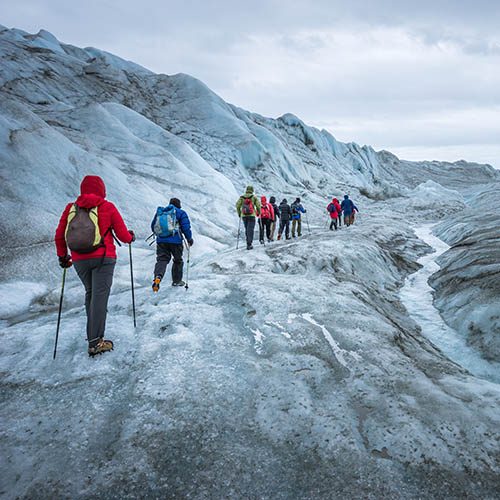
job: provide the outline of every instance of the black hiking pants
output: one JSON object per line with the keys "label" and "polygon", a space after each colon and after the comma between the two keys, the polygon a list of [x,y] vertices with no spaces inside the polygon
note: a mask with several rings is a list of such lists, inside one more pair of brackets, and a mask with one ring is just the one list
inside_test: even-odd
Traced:
{"label": "black hiking pants", "polygon": [[166,268],[172,257],[173,257],[172,273],[172,280],[175,284],[182,280],[183,272],[183,261],[182,257],[183,251],[183,246],[182,244],[162,242],[158,242],[156,252],[156,262],[154,270],[154,276],[165,276]]}
{"label": "black hiking pants", "polygon": [[330,225],[330,229],[331,231],[334,226],[336,231],[337,229],[337,218],[332,218],[334,219],[331,219]]}
{"label": "black hiking pants", "polygon": [[279,231],[278,233],[280,236],[283,232],[284,229],[285,231],[286,238],[289,238],[290,230],[290,220],[281,218],[280,221]]}
{"label": "black hiking pants", "polygon": [[247,247],[251,246],[254,238],[255,221],[256,217],[254,216],[246,216],[242,217],[244,226],[245,227],[246,237]]}
{"label": "black hiking pants", "polygon": [[86,330],[89,347],[95,347],[104,336],[107,312],[107,306],[112,282],[116,259],[112,258],[95,258],[73,261],[75,269],[85,288],[85,303],[87,319],[87,326]]}
{"label": "black hiking pants", "polygon": [[264,232],[266,233],[265,235],[270,242],[271,238],[271,230],[272,220],[270,219],[259,219],[259,239],[261,242],[264,241]]}

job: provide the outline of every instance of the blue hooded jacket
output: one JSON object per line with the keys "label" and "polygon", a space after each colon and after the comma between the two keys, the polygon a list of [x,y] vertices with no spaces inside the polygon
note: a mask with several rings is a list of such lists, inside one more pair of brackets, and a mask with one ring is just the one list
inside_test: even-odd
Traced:
{"label": "blue hooded jacket", "polygon": [[[183,243],[181,233],[182,232],[186,238],[188,242],[192,239],[192,235],[190,223],[187,213],[183,210],[175,207],[177,220],[179,224],[180,231],[169,237],[162,238],[157,236],[156,240],[158,244],[159,243],[168,243],[181,244]],[[151,224],[151,229],[154,233],[154,228],[157,218],[156,213]],[[173,206],[169,204],[167,208]]]}
{"label": "blue hooded jacket", "polygon": [[354,208],[356,211],[360,211],[359,210],[349,198],[348,195],[344,195],[344,199],[341,204],[341,209],[343,210],[344,216],[350,216],[353,214],[353,210]]}
{"label": "blue hooded jacket", "polygon": [[305,210],[300,202],[293,202],[291,205],[291,209],[293,213],[293,207],[295,206],[297,209],[297,213],[296,215],[292,215],[291,219],[294,220],[302,218],[300,212],[305,213],[306,213],[306,210]]}

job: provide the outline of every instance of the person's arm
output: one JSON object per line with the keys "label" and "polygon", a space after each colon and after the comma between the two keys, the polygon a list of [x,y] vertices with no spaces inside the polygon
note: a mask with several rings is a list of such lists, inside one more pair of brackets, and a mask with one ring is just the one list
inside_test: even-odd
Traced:
{"label": "person's arm", "polygon": [[190,222],[189,218],[186,212],[178,209],[181,213],[179,219],[179,223],[181,231],[184,235],[189,243],[192,244],[192,234]]}
{"label": "person's arm", "polygon": [[354,204],[354,202],[352,205],[355,210],[359,212],[359,210]]}
{"label": "person's arm", "polygon": [[302,213],[306,213],[306,211],[302,205],[300,204],[299,206],[300,210]]}
{"label": "person's arm", "polygon": [[156,213],[152,221],[151,226],[151,230],[154,234],[155,230],[154,232],[154,227],[156,223],[157,218],[157,214]]}
{"label": "person's arm", "polygon": [[69,203],[66,207],[61,216],[55,235],[55,241],[57,256],[60,257],[65,257],[68,253],[68,249],[66,243],[65,235],[67,224],[68,215],[71,208],[73,204]]}
{"label": "person's arm", "polygon": [[120,214],[115,206],[111,202],[107,202],[111,204],[111,227],[115,234],[117,238],[121,241],[126,244],[131,243],[134,239],[134,235],[127,228]]}
{"label": "person's arm", "polygon": [[243,201],[242,197],[240,197],[237,202],[236,205],[236,209],[239,217],[241,217],[241,209]]}
{"label": "person's arm", "polygon": [[256,196],[254,194],[254,206],[256,207],[257,215],[260,216],[261,214],[261,206],[260,202]]}

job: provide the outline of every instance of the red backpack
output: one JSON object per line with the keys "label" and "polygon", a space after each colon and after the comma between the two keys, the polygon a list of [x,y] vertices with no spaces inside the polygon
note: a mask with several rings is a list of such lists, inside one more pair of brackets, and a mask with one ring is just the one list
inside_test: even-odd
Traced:
{"label": "red backpack", "polygon": [[254,214],[254,208],[252,202],[252,197],[248,198],[242,197],[244,200],[242,211],[243,216],[249,216]]}
{"label": "red backpack", "polygon": [[266,203],[262,205],[261,214],[261,218],[264,219],[270,219],[272,218],[271,209],[270,205]]}

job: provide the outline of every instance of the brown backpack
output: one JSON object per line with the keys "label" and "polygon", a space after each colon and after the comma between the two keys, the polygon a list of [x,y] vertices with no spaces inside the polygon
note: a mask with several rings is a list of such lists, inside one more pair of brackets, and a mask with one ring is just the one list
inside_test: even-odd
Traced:
{"label": "brown backpack", "polygon": [[100,247],[104,246],[104,238],[111,229],[110,227],[101,238],[98,222],[98,207],[87,208],[79,207],[75,202],[68,215],[68,221],[65,233],[66,242],[70,250],[79,253],[92,253]]}

